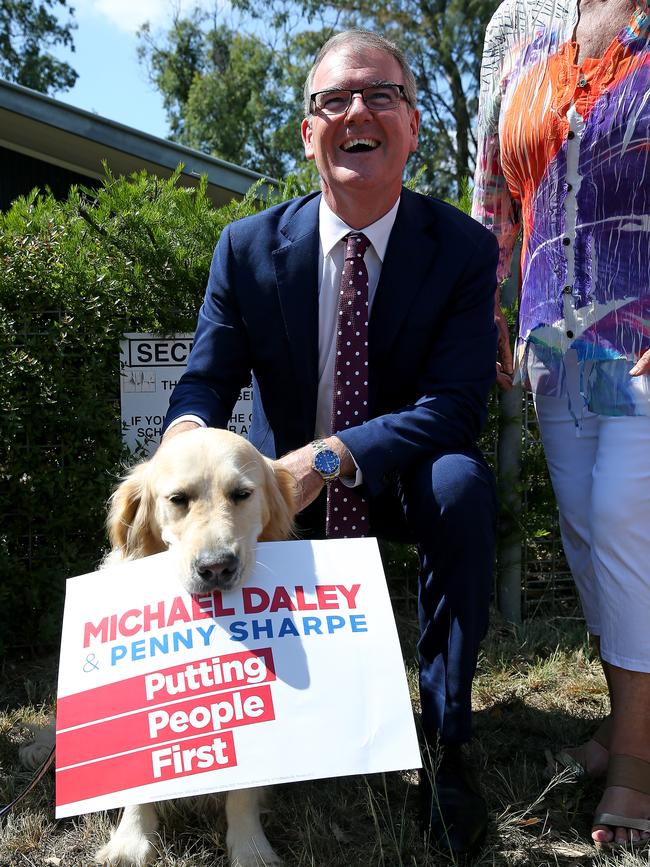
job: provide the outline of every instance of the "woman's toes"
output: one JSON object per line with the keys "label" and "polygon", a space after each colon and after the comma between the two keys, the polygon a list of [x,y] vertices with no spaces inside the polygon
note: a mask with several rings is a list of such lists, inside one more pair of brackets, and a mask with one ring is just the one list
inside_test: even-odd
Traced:
{"label": "woman's toes", "polygon": [[637,844],[640,838],[639,831],[622,827],[616,827],[615,832],[614,839],[617,844],[624,845]]}
{"label": "woman's toes", "polygon": [[614,839],[614,833],[612,829],[607,826],[598,825],[593,827],[591,835],[593,842],[600,844],[606,844],[611,843]]}
{"label": "woman's toes", "polygon": [[[596,817],[602,822],[593,826],[591,836],[595,844],[606,845],[637,846],[644,843],[650,836],[650,832],[645,829],[650,818],[650,795],[635,789],[619,786],[608,786],[605,791],[596,811]],[[601,823],[609,820],[610,824]],[[641,827],[630,827],[636,825]]]}

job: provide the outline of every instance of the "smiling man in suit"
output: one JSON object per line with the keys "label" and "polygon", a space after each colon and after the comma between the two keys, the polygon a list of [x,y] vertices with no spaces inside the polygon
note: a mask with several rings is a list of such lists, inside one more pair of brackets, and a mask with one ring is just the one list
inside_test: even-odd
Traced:
{"label": "smiling man in suit", "polygon": [[471,736],[471,688],[480,642],[486,630],[493,569],[495,508],[493,479],[476,445],[486,414],[487,396],[495,377],[496,332],[493,319],[497,247],[492,235],[454,207],[402,188],[406,160],[417,147],[419,123],[414,78],[400,50],[374,33],[348,30],[325,43],[306,81],[302,136],[306,158],[316,160],[322,191],[280,205],[226,227],[217,245],[188,368],[172,394],[164,441],[196,425],[227,426],[237,396],[253,375],[253,418],[248,438],[267,456],[281,459],[298,480],[303,535],[351,536],[372,534],[415,541],[419,551],[420,685],[425,768],[421,783],[424,824],[431,844],[458,853],[470,852],[482,840],[487,824],[487,810],[469,775],[461,747]]}

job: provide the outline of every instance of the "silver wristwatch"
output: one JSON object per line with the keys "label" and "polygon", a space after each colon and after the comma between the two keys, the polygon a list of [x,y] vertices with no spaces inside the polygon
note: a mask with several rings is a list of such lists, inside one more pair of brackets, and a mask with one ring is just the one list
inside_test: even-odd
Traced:
{"label": "silver wristwatch", "polygon": [[328,447],[324,440],[320,439],[313,442],[312,444],[314,451],[312,462],[312,467],[321,477],[326,483],[339,477],[340,471],[340,458],[332,449]]}

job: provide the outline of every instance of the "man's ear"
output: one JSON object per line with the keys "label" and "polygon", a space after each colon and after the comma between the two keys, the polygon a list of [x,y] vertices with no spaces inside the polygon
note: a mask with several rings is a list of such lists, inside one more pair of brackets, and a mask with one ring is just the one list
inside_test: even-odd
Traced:
{"label": "man's ear", "polygon": [[420,111],[412,108],[410,118],[410,131],[411,135],[410,148],[410,153],[414,153],[416,151],[418,143],[418,138],[420,122]]}
{"label": "man's ear", "polygon": [[313,133],[311,118],[304,118],[301,125],[301,134],[303,142],[305,155],[306,158],[311,160],[315,157],[312,139]]}

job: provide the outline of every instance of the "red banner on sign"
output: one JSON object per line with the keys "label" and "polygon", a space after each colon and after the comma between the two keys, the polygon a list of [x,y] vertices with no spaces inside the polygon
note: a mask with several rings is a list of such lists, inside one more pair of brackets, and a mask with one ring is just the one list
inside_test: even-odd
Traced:
{"label": "red banner on sign", "polygon": [[246,651],[207,658],[188,664],[171,667],[147,674],[129,678],[104,686],[60,698],[57,705],[57,731],[138,710],[161,703],[177,700],[181,697],[228,690],[275,681],[275,676],[272,653],[269,647],[253,651]]}
{"label": "red banner on sign", "polygon": [[62,768],[83,762],[98,760],[103,757],[149,747],[157,741],[162,743],[177,739],[275,719],[271,692],[268,684],[243,690],[195,697],[161,707],[145,709],[138,713],[99,722],[84,727],[82,736],[78,729],[59,732],[57,736],[57,767]]}
{"label": "red banner on sign", "polygon": [[170,779],[236,766],[237,762],[232,731],[225,731],[186,740],[179,743],[163,745],[140,751],[111,757],[100,761],[57,770],[56,781],[56,802],[61,805]]}
{"label": "red banner on sign", "polygon": [[61,698],[57,710],[56,762],[57,766],[57,805],[62,805],[148,784],[237,765],[232,728],[274,720],[275,714],[270,684],[276,679],[271,648],[264,649],[224,654],[144,674]]}

